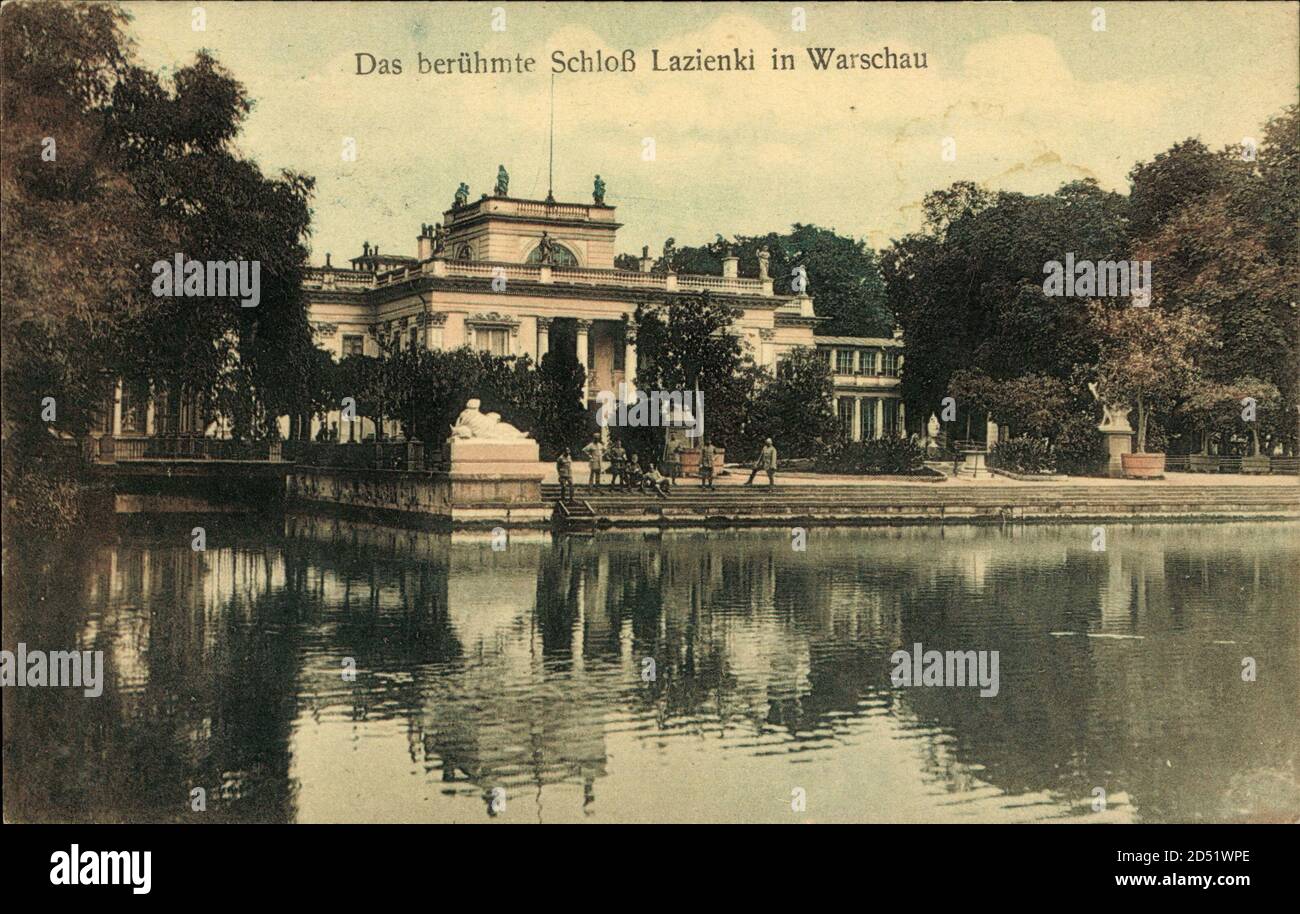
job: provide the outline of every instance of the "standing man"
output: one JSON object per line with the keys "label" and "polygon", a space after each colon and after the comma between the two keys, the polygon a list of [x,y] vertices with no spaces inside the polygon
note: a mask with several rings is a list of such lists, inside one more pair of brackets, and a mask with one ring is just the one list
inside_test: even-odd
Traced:
{"label": "standing man", "polygon": [[700,463],[699,470],[702,488],[714,489],[714,465],[715,449],[710,440],[706,438],[700,452]]}
{"label": "standing man", "polygon": [[676,440],[672,440],[669,445],[667,455],[667,475],[671,480],[673,485],[676,485],[681,472],[681,454],[682,446],[680,442]]}
{"label": "standing man", "polygon": [[556,463],[559,479],[561,501],[572,502],[574,495],[572,472],[572,461],[569,448],[565,448],[559,456]]}
{"label": "standing man", "polygon": [[582,449],[587,456],[589,463],[589,490],[593,490],[601,484],[602,462],[604,455],[604,446],[598,433],[591,442]]}
{"label": "standing man", "polygon": [[777,453],[771,438],[767,438],[758,458],[755,462],[751,471],[751,475],[745,485],[752,485],[756,474],[761,469],[765,470],[769,480],[769,487],[774,486],[774,477],[777,466]]}
{"label": "standing man", "polygon": [[611,489],[624,482],[625,476],[625,468],[626,454],[616,438],[609,452],[610,464],[610,485]]}

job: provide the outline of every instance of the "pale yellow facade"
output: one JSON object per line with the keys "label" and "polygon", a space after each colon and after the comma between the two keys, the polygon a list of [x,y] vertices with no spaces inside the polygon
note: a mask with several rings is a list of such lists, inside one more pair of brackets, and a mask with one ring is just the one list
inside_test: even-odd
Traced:
{"label": "pale yellow facade", "polygon": [[[736,257],[725,258],[722,276],[651,272],[652,259],[643,256],[637,271],[614,268],[618,224],[612,205],[563,203],[488,196],[445,211],[440,225],[422,227],[413,256],[383,255],[369,249],[352,261],[354,268],[316,267],[307,270],[304,286],[317,343],[339,358],[354,352],[379,355],[383,344],[446,350],[466,345],[501,355],[528,356],[537,361],[551,349],[552,338],[570,340],[579,361],[587,367],[589,400],[605,389],[618,394],[635,380],[636,353],[624,331],[640,302],[665,301],[679,294],[707,292],[738,311],[735,329],[745,350],[757,363],[773,369],[782,354],[795,347],[815,345],[813,329],[818,321],[810,295],[775,295],[771,278],[739,277]],[[341,441],[374,431],[359,424],[339,429]],[[544,233],[553,246],[550,257],[538,256]]]}

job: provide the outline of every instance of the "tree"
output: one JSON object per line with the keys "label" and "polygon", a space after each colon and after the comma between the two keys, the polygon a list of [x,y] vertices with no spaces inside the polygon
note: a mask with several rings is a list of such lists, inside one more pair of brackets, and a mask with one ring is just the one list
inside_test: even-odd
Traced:
{"label": "tree", "polygon": [[1137,453],[1146,453],[1148,424],[1153,412],[1167,411],[1175,398],[1191,391],[1198,376],[1195,361],[1196,356],[1211,340],[1209,323],[1203,316],[1189,310],[1166,312],[1153,307],[1115,307],[1096,302],[1089,309],[1101,341],[1097,375],[1098,390],[1104,402],[1131,404],[1138,410]]}
{"label": "tree", "polygon": [[589,432],[590,419],[584,405],[586,401],[586,370],[568,349],[561,351],[551,350],[543,357],[537,372],[537,382],[535,435],[544,461],[554,459],[567,446],[577,454]]}
{"label": "tree", "polygon": [[[741,444],[746,413],[746,382],[752,391],[752,361],[743,356],[741,343],[733,328],[739,314],[705,292],[698,295],[678,295],[663,303],[641,303],[635,311],[630,332],[638,352],[637,386],[642,390],[677,391],[692,398],[697,388],[704,399],[705,434],[715,443],[729,448]],[[655,451],[650,435],[624,435],[626,442],[648,457]]]}
{"label": "tree", "polygon": [[741,366],[741,344],[732,329],[738,314],[705,292],[698,295],[681,295],[673,297],[667,304],[645,303],[639,304],[634,314],[632,333],[638,352],[638,383],[647,389],[686,391],[723,389]]}
{"label": "tree", "polygon": [[[1192,308],[1213,320],[1217,345],[1200,364],[1208,381],[1226,387],[1252,376],[1278,390],[1279,404],[1254,431],[1296,448],[1295,414],[1300,402],[1300,328],[1295,301],[1300,298],[1300,254],[1295,243],[1296,220],[1300,215],[1300,116],[1294,105],[1268,123],[1256,157],[1235,146],[1214,154],[1192,140],[1134,169],[1135,257],[1154,262],[1156,305],[1168,309]],[[1186,420],[1207,418],[1204,408],[1183,411]],[[1204,432],[1198,425],[1189,430],[1200,437]]]}
{"label": "tree", "polygon": [[[938,411],[954,373],[964,369],[976,370],[995,380],[1010,380],[1023,373],[1068,380],[1075,365],[1095,361],[1096,345],[1080,299],[1043,294],[1044,266],[1070,252],[1079,260],[1115,260],[1123,253],[1127,229],[1127,204],[1122,196],[1101,190],[1092,180],[1065,184],[1052,195],[991,194],[964,182],[926,196],[926,229],[894,242],[882,258],[889,307],[896,315],[907,343],[907,370],[903,373],[902,388],[909,415],[922,417]],[[967,406],[958,398],[959,420]]]}
{"label": "tree", "polygon": [[800,347],[790,351],[778,362],[774,375],[763,371],[764,383],[752,386],[750,415],[746,423],[746,455],[757,452],[764,437],[771,437],[780,453],[789,457],[812,457],[837,436],[838,424],[832,408],[833,380],[828,363],[812,347]]}
{"label": "tree", "polygon": [[[655,266],[655,271],[720,275],[724,256],[734,255],[739,259],[738,270],[741,276],[756,277],[759,272],[759,251],[766,249],[770,255],[769,268],[775,294],[791,294],[796,267],[802,267],[808,283],[807,292],[815,298],[817,314],[828,320],[817,329],[820,334],[887,337],[893,334],[894,320],[886,305],[884,283],[875,252],[863,241],[812,225],[795,224],[787,234],[773,233],[756,236],[736,236],[729,242],[719,234],[713,241],[697,247],[677,247],[674,239],[669,239]],[[638,269],[638,259],[631,255],[621,255],[630,269]]]}

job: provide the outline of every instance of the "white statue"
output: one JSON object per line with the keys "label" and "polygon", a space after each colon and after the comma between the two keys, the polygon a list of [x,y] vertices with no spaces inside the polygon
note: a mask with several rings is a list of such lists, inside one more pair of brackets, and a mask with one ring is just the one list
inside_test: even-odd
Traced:
{"label": "white statue", "polygon": [[475,397],[468,401],[465,409],[461,412],[451,430],[451,439],[470,439],[492,441],[504,441],[529,440],[530,436],[500,419],[499,414],[494,412],[485,414],[480,410],[481,401]]}
{"label": "white statue", "polygon": [[[1132,433],[1132,429],[1128,419],[1131,408],[1121,404],[1108,404],[1102,403],[1103,413],[1103,418],[1098,428],[1101,432],[1109,432]],[[1088,385],[1090,391],[1095,400],[1101,401],[1097,386],[1094,381]]]}

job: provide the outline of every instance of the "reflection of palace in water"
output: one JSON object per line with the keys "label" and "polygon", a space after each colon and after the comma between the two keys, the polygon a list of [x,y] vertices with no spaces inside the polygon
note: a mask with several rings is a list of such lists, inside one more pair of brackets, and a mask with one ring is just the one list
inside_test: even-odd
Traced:
{"label": "reflection of palace in water", "polygon": [[[68,637],[106,653],[105,701],[77,704],[60,695],[21,696],[17,725],[47,735],[6,741],[6,772],[11,746],[44,745],[60,721],[74,720],[77,738],[46,758],[22,758],[25,769],[58,784],[83,761],[131,759],[99,781],[84,773],[93,818],[193,819],[182,798],[197,784],[210,792],[210,821],[297,819],[306,795],[337,763],[391,732],[400,751],[383,744],[383,764],[411,764],[438,794],[489,804],[494,789],[520,799],[558,784],[595,812],[611,765],[610,738],[765,733],[823,752],[852,737],[864,714],[881,714],[919,744],[921,763],[942,790],[963,791],[975,780],[1009,794],[1045,794],[1084,804],[1101,772],[1128,771],[1126,803],[1148,817],[1180,818],[1200,793],[1192,782],[1209,762],[1235,765],[1245,743],[1255,755],[1245,769],[1278,769],[1296,744],[1266,726],[1297,711],[1285,690],[1206,692],[1202,678],[1248,649],[1295,688],[1295,628],[1270,646],[1252,635],[1250,609],[1295,592],[1296,562],[1269,560],[1285,540],[1260,531],[1223,541],[1205,528],[1170,528],[1161,536],[1112,525],[1108,551],[1093,553],[1088,528],[814,530],[805,553],[792,550],[784,532],[515,540],[499,552],[489,542],[453,545],[446,536],[312,516],[289,516],[282,541],[212,542],[204,554],[129,536],[91,552],[62,600],[87,612],[22,619],[27,642]],[[995,702],[958,689],[894,689],[888,655],[917,640],[934,649],[998,649],[1003,689]],[[1187,729],[1174,742],[1202,758],[1166,759],[1169,720]],[[19,790],[19,800],[46,810],[59,798]],[[367,760],[352,778],[383,778],[388,769]],[[1196,729],[1210,717],[1233,725]],[[6,732],[15,715],[6,696]]]}

